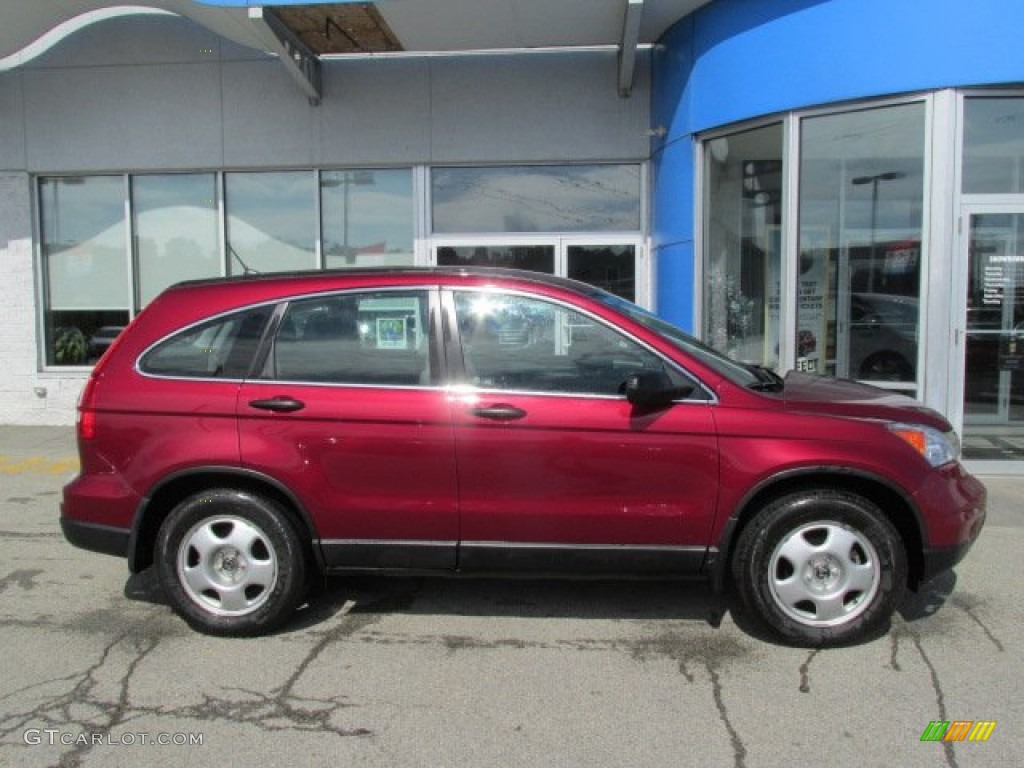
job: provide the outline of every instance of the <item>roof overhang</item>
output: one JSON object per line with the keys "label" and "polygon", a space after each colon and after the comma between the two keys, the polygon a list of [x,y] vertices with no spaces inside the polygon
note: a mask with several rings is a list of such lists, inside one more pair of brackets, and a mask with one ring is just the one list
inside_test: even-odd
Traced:
{"label": "roof overhang", "polygon": [[0,0],[0,71],[20,66],[85,26],[123,15],[171,13],[189,18],[229,41],[277,55],[312,101],[319,100],[319,60],[358,56],[419,55],[597,49],[618,50],[619,56],[617,87],[621,95],[629,95],[633,82],[638,50],[657,41],[670,25],[712,0],[380,0],[374,3],[339,0],[327,3],[290,0],[263,3],[253,0],[135,0],[127,4],[103,0]]}

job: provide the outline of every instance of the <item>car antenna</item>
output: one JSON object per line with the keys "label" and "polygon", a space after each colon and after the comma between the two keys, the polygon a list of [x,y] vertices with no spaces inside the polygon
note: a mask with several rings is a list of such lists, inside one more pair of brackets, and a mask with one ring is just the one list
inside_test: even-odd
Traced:
{"label": "car antenna", "polygon": [[261,274],[259,271],[252,268],[244,261],[230,244],[227,244],[227,248],[232,257],[243,267],[243,275],[248,276],[248,275]]}

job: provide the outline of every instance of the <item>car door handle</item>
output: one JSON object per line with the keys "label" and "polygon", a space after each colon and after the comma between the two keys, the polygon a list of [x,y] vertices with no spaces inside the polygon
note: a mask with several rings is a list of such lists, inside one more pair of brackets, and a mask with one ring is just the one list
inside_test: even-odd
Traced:
{"label": "car door handle", "polygon": [[281,396],[267,399],[259,399],[250,401],[249,405],[254,408],[276,412],[292,412],[300,410],[306,407],[304,403],[295,399],[285,396]]}
{"label": "car door handle", "polygon": [[520,419],[527,415],[526,411],[511,405],[505,404],[498,404],[494,405],[472,408],[471,413],[475,416],[497,421],[510,421]]}

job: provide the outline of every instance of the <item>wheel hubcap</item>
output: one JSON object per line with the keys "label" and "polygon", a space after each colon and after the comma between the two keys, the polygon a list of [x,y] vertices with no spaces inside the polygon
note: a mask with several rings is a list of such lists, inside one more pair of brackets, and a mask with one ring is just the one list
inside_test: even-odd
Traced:
{"label": "wheel hubcap", "polygon": [[778,607],[789,617],[807,626],[834,626],[852,620],[868,608],[879,589],[881,573],[877,552],[868,538],[858,531],[838,522],[822,521],[801,526],[785,536],[776,547],[771,557],[769,581],[771,594]]}
{"label": "wheel hubcap", "polygon": [[269,598],[277,579],[277,559],[270,541],[264,532],[250,521],[235,516],[222,516],[204,520],[192,528],[183,539],[179,549],[177,567],[180,582],[191,599],[205,610],[217,615],[238,616],[250,613],[261,607]]}
{"label": "wheel hubcap", "polygon": [[805,571],[804,580],[809,588],[817,592],[824,592],[835,587],[842,576],[842,568],[838,560],[830,555],[812,558],[808,563]]}

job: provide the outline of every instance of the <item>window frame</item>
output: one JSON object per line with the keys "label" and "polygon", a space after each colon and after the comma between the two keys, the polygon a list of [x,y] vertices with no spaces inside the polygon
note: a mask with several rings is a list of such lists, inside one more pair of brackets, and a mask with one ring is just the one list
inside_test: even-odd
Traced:
{"label": "window frame", "polygon": [[94,363],[64,365],[48,362],[47,314],[50,310],[50,283],[43,239],[44,203],[41,198],[43,183],[49,180],[104,178],[120,178],[122,187],[122,211],[121,224],[124,228],[125,248],[124,268],[127,275],[127,291],[124,304],[129,324],[142,309],[140,276],[142,268],[137,245],[136,211],[132,190],[135,179],[168,176],[211,174],[214,178],[215,212],[217,227],[217,273],[209,277],[224,277],[231,274],[227,219],[230,213],[225,194],[227,174],[249,173],[253,174],[308,173],[313,191],[314,260],[310,270],[324,270],[321,186],[321,174],[325,172],[404,171],[409,174],[413,193],[412,215],[409,224],[413,247],[411,266],[422,265],[424,234],[422,225],[424,201],[419,193],[422,183],[422,165],[378,165],[371,167],[339,167],[335,166],[227,169],[208,169],[198,168],[167,170],[107,171],[93,173],[71,172],[52,172],[33,174],[30,180],[32,193],[33,270],[34,274],[36,346],[37,370],[44,373],[81,375],[92,370]]}
{"label": "window frame", "polygon": [[[237,384],[252,377],[254,371],[259,370],[263,362],[268,337],[277,326],[280,313],[279,300],[272,300],[235,308],[202,318],[170,332],[148,346],[139,354],[134,363],[134,368],[139,375],[147,378],[177,381],[202,381]],[[241,316],[269,307],[269,315],[264,322],[262,330],[252,353],[246,373],[240,376],[206,376],[195,374],[172,374],[147,370],[145,366],[146,359],[162,347],[171,343],[178,337],[182,337],[206,327],[211,327],[237,316]]]}
{"label": "window frame", "polygon": [[[217,273],[210,277],[223,277],[230,274],[231,255],[228,246],[228,227],[229,205],[226,199],[226,180],[229,173],[269,174],[291,172],[308,174],[313,188],[314,270],[325,270],[322,185],[323,173],[376,171],[403,172],[409,174],[412,193],[412,215],[409,225],[412,241],[411,267],[436,266],[436,248],[445,244],[480,244],[480,238],[460,236],[433,238],[432,227],[431,173],[436,166],[425,164],[388,165],[383,163],[365,166],[324,166],[215,169],[199,168],[106,171],[91,173],[57,171],[32,174],[33,258],[37,371],[47,373],[81,375],[91,370],[93,364],[65,365],[48,363],[47,316],[49,309],[49,285],[42,239],[43,202],[40,198],[40,184],[47,179],[106,177],[120,178],[123,188],[123,224],[125,232],[125,265],[128,286],[124,300],[129,324],[141,310],[141,265],[136,241],[135,206],[132,191],[134,181],[141,177],[212,174],[214,178],[215,212],[217,227]],[[649,233],[649,160],[582,164],[602,166],[629,165],[639,169],[639,230],[625,232],[589,231],[544,234],[540,239],[555,246],[556,274],[564,274],[565,248],[573,242],[594,245],[609,243],[630,245],[636,248],[636,301],[647,308],[653,305],[651,244]],[[497,240],[508,242],[535,239],[534,233],[511,233],[497,236]],[[551,163],[528,163],[520,167],[563,165]],[[480,164],[472,167],[493,168],[501,164]],[[489,236],[485,240],[496,242]]]}
{"label": "window frame", "polygon": [[693,393],[675,402],[706,404],[717,402],[712,390],[696,375],[686,369],[673,359],[622,328],[584,307],[562,299],[519,289],[489,286],[467,286],[444,286],[441,291],[441,302],[444,315],[447,362],[446,378],[449,386],[457,390],[472,392],[488,392],[512,396],[536,396],[577,399],[620,401],[627,400],[624,393],[614,395],[588,392],[562,392],[547,390],[490,388],[477,386],[469,381],[465,360],[464,345],[455,298],[455,293],[512,296],[547,304],[564,311],[574,312],[620,337],[660,360],[670,374],[680,378],[680,384],[693,384]]}
{"label": "window frame", "polygon": [[[288,297],[280,299],[275,316],[264,337],[257,363],[249,380],[254,382],[287,386],[308,386],[342,388],[405,389],[433,389],[441,386],[444,373],[440,364],[435,319],[438,303],[436,287],[411,285],[379,287],[362,286]],[[276,373],[275,354],[281,328],[289,312],[295,305],[310,302],[351,297],[358,300],[359,295],[371,295],[403,294],[422,300],[421,310],[424,327],[420,331],[426,348],[427,381],[414,384],[402,384],[352,381],[331,381],[296,378],[282,378]]]}
{"label": "window frame", "polygon": [[[943,172],[944,150],[935,146],[936,135],[942,133],[944,112],[938,107],[947,91],[926,91],[895,96],[844,102],[764,115],[754,120],[732,124],[697,134],[694,143],[695,254],[694,261],[695,285],[704,285],[708,275],[707,212],[705,163],[713,140],[779,123],[783,124],[782,180],[781,269],[778,371],[795,370],[797,356],[798,300],[798,252],[800,245],[800,189],[802,125],[805,120],[913,104],[924,104],[924,123],[921,139],[924,152],[923,184],[924,194],[922,213],[919,298],[921,309],[919,318],[918,339],[928,339],[934,321],[929,299],[936,289],[932,283],[933,243],[936,239],[936,227],[945,222],[941,201],[934,197],[935,177]],[[916,380],[911,383],[872,382],[877,386],[906,392],[912,389],[918,399],[923,399],[927,378],[921,343],[916,368]],[[694,291],[693,324],[700,339],[704,340],[705,305],[703,291]]]}

